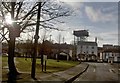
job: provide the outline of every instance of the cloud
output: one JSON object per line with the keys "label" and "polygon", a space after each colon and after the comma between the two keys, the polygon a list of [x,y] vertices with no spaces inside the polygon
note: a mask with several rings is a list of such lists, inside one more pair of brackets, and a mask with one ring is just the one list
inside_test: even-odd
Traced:
{"label": "cloud", "polygon": [[100,33],[100,36],[103,37],[103,41],[101,42],[106,43],[117,44],[118,40],[118,35],[117,31],[110,31],[112,32],[108,32]]}
{"label": "cloud", "polygon": [[119,0],[60,0],[58,1],[69,2],[119,2]]}
{"label": "cloud", "polygon": [[115,20],[115,16],[114,15],[110,13],[111,14],[106,14],[101,12],[99,8],[99,10],[95,10],[95,9],[89,6],[86,6],[85,8],[85,12],[90,20],[93,22],[107,22],[114,21]]}
{"label": "cloud", "polygon": [[84,2],[119,2],[119,0],[84,0]]}
{"label": "cloud", "polygon": [[59,0],[57,1],[68,2],[83,2],[85,0]]}
{"label": "cloud", "polygon": [[57,1],[63,2],[70,6],[72,9],[77,10],[81,8],[82,4],[82,1],[84,0],[59,0]]}

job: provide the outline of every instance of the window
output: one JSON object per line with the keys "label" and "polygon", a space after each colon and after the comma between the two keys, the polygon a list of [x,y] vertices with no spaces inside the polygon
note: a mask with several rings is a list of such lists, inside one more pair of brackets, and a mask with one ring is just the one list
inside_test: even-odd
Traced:
{"label": "window", "polygon": [[88,46],[85,47],[88,48]]}
{"label": "window", "polygon": [[94,47],[91,48],[94,49]]}
{"label": "window", "polygon": [[86,53],[88,54],[88,50]]}
{"label": "window", "polygon": [[91,53],[94,54],[94,52]]}
{"label": "window", "polygon": [[81,48],[83,48],[82,45]]}

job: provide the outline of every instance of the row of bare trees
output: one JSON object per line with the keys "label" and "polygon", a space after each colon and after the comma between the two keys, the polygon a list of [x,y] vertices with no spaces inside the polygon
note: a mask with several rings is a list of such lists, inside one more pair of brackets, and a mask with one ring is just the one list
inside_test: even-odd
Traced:
{"label": "row of bare trees", "polygon": [[[41,28],[51,29],[56,30],[60,30],[59,28],[54,26],[57,23],[55,22],[63,23],[62,21],[57,19],[58,18],[66,16],[70,16],[72,12],[73,11],[68,8],[70,7],[67,7],[67,4],[58,2],[57,1],[49,0],[44,0],[42,1],[40,6],[41,10],[40,15],[40,22],[37,22],[37,17],[36,19],[38,12],[38,2],[28,2],[24,1],[20,2],[16,0],[16,2],[3,2],[1,3],[0,12],[0,17],[2,24],[0,27],[0,31],[1,31],[0,35],[2,36],[1,39],[0,37],[1,41],[5,40],[7,41],[9,46],[8,51],[8,58],[9,74],[14,75],[15,75],[19,74],[15,66],[14,60],[14,56],[15,44],[16,38],[18,38],[20,37],[20,33],[22,33],[26,34],[28,32],[24,32],[27,31],[25,30],[32,27],[30,26],[33,26],[32,30],[34,31],[35,27],[34,26],[38,23]],[[9,13],[11,18],[12,24],[6,22],[6,17]],[[38,28],[37,32],[39,30]]]}

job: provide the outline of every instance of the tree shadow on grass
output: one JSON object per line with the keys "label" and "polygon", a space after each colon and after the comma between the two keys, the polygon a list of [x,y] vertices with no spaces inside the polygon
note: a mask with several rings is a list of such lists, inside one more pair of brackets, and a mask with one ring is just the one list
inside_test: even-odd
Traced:
{"label": "tree shadow on grass", "polygon": [[[26,73],[22,73],[24,72],[20,73],[17,75],[10,74],[6,74],[6,78],[4,75],[5,79],[1,81],[3,82],[1,83],[25,83],[23,82],[28,83],[35,83],[33,82],[37,83],[41,83],[41,80],[36,78],[32,78],[30,74]],[[51,72],[45,72],[43,73],[47,73],[47,74]]]}
{"label": "tree shadow on grass", "polygon": [[[30,83],[28,82],[32,83],[32,80],[31,82],[28,78],[28,80],[24,80],[24,76],[23,78],[24,73],[20,73],[19,75],[8,75],[8,78],[7,83],[18,83],[18,81],[23,82],[27,82]],[[30,78],[32,79],[36,82],[38,82],[38,79],[34,78]],[[21,78],[21,76],[22,76],[22,77]]]}
{"label": "tree shadow on grass", "polygon": [[8,74],[8,78],[7,83],[17,83],[17,79],[18,80],[23,78],[20,78],[20,75],[21,73],[17,74],[18,75],[14,74]]}

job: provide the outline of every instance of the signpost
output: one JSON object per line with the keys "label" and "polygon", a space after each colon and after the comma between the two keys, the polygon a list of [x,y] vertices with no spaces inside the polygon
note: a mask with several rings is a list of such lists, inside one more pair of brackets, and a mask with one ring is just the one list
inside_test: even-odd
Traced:
{"label": "signpost", "polygon": [[45,72],[46,70],[46,65],[47,59],[47,55],[45,55],[43,56],[45,63]]}

